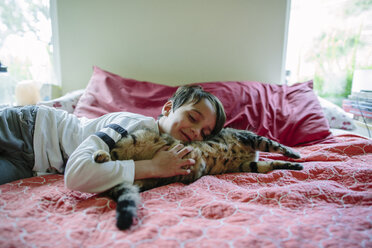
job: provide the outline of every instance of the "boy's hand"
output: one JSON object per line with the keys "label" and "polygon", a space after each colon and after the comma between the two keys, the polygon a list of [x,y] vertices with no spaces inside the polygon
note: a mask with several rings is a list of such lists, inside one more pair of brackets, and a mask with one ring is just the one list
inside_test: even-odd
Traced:
{"label": "boy's hand", "polygon": [[166,146],[160,149],[155,155],[152,160],[148,160],[134,161],[135,165],[135,180],[141,179],[152,178],[170,177],[180,175],[186,175],[191,172],[190,168],[195,164],[195,159],[187,159],[183,157],[192,151],[192,147],[185,147],[181,144],[179,144],[168,151],[169,147]]}
{"label": "boy's hand", "polygon": [[152,160],[153,169],[154,169],[153,173],[153,177],[170,177],[178,175],[186,175],[190,173],[190,169],[189,168],[195,164],[195,159],[188,159],[184,158],[187,154],[191,152],[193,148],[191,147],[185,147],[181,144],[176,145],[176,146],[169,150],[167,146],[162,148],[157,152]]}

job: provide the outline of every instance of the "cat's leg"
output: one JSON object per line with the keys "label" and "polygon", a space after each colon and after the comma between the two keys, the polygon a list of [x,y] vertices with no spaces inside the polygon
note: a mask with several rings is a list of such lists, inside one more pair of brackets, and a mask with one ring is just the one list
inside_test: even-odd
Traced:
{"label": "cat's leg", "polygon": [[300,154],[289,147],[288,147],[277,142],[262,136],[257,135],[249,132],[240,131],[238,137],[242,143],[251,147],[255,150],[266,152],[270,152],[283,154],[285,156],[291,158],[300,158]]}
{"label": "cat's leg", "polygon": [[287,157],[296,159],[301,157],[301,155],[296,151],[291,148],[278,143],[279,142],[271,141],[277,144],[272,148],[274,149],[273,153],[274,152],[282,154]]}
{"label": "cat's leg", "polygon": [[303,168],[302,164],[285,161],[259,161],[257,162],[250,162],[242,163],[239,168],[241,172],[249,172],[262,173],[266,173],[275,170],[302,170]]}
{"label": "cat's leg", "polygon": [[103,163],[111,160],[110,154],[108,152],[101,150],[96,151],[93,155],[93,158],[96,163]]}
{"label": "cat's leg", "polygon": [[301,157],[300,154],[289,147],[283,145],[275,141],[269,139],[265,137],[259,136],[256,141],[256,146],[257,150],[267,152],[279,153],[282,154],[287,157],[292,158],[299,158]]}
{"label": "cat's leg", "polygon": [[108,195],[114,199],[117,203],[116,212],[116,226],[121,230],[129,229],[133,222],[133,218],[137,217],[137,208],[140,202],[140,198],[138,186],[126,183],[123,183],[118,185],[107,191]]}

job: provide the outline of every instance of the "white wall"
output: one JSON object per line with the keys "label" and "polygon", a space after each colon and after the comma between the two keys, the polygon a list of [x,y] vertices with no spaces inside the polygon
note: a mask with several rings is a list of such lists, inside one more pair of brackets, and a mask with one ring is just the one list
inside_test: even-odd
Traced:
{"label": "white wall", "polygon": [[92,73],[92,66],[97,65],[104,69],[126,77],[171,85],[177,85],[194,82],[237,80],[253,80],[274,83],[280,83],[283,79],[285,62],[286,35],[288,23],[287,17],[291,0],[116,0],[56,0],[57,26],[60,60],[61,81],[64,92],[85,87]]}

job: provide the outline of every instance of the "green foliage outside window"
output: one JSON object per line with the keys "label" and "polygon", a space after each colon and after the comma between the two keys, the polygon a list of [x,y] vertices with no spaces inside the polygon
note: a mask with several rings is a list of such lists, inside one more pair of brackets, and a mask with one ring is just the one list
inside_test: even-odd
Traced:
{"label": "green foliage outside window", "polygon": [[[314,89],[318,95],[330,100],[339,105],[342,105],[342,100],[351,94],[353,76],[355,69],[372,69],[372,63],[372,22],[372,0],[346,0],[342,1],[328,0],[314,2],[317,6],[316,10],[323,10],[327,8],[327,15],[322,17],[330,23],[326,23],[318,29],[318,34],[311,41],[309,46],[303,49],[299,55],[297,69],[291,68],[297,82],[305,81],[313,79],[314,83]],[[307,13],[306,4],[310,4],[305,0],[291,0],[295,7],[292,11],[301,11],[297,13]],[[315,20],[302,19],[301,21],[307,20],[311,23]],[[302,18],[302,16],[297,14],[295,18]],[[305,70],[305,68],[312,68],[312,70]],[[318,17],[314,12],[314,18]]]}
{"label": "green foliage outside window", "polygon": [[[39,80],[35,74],[33,67],[37,66],[48,67],[47,69],[51,69],[53,62],[53,54],[51,40],[51,25],[49,9],[49,0],[2,0],[0,3],[0,27],[0,60],[2,64],[8,67],[8,73],[16,82],[30,79]],[[9,39],[14,38],[15,36],[19,39],[25,38],[23,45],[27,47],[31,44],[27,41],[32,40],[39,43],[38,49],[42,49],[40,56],[46,55],[49,65],[39,65],[34,60],[40,58],[32,58],[28,57],[24,54],[17,54],[17,51],[13,52],[9,52]],[[32,46],[29,50],[35,49]]]}

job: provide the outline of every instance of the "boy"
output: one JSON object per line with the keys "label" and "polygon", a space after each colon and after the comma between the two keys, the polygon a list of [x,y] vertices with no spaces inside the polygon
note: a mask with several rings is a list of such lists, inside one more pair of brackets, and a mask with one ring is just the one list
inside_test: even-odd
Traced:
{"label": "boy", "polygon": [[0,184],[31,176],[35,173],[65,173],[65,184],[70,189],[88,192],[102,192],[124,181],[132,183],[136,179],[141,179],[155,177],[167,177],[189,173],[188,167],[195,162],[190,159],[183,159],[185,155],[191,151],[189,147],[177,146],[169,150],[165,147],[156,153],[153,159],[140,161],[111,161],[101,164],[94,163],[92,156],[96,150],[109,150],[122,136],[137,129],[144,128],[153,129],[160,133],[167,133],[182,141],[203,140],[217,134],[222,128],[225,122],[225,114],[221,102],[213,95],[205,91],[199,86],[184,86],[179,88],[169,101],[163,107],[161,115],[157,121],[152,118],[125,112],[111,113],[95,119],[78,118],[65,112],[42,106],[28,106],[21,108],[10,108],[0,111]]}

